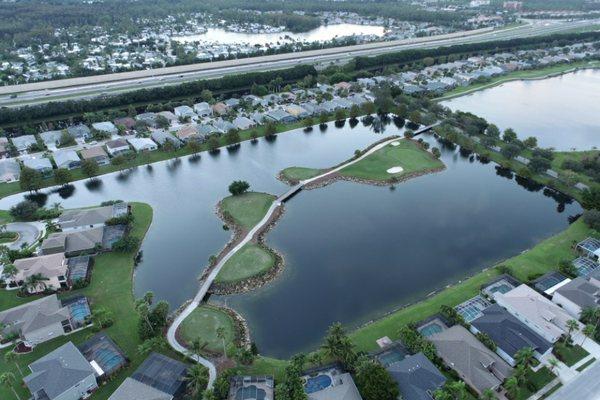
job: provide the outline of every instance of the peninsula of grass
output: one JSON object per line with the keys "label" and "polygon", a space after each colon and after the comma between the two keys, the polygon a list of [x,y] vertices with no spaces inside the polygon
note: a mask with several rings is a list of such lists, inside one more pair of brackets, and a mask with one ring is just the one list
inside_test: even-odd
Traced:
{"label": "peninsula of grass", "polygon": [[312,178],[316,176],[325,172],[325,170],[312,168],[300,167],[290,167],[281,171],[279,175],[280,179],[284,181],[292,184],[296,184],[300,181]]}
{"label": "peninsula of grass", "polygon": [[249,230],[255,226],[266,214],[271,205],[276,198],[276,196],[267,193],[247,192],[239,195],[226,197],[219,204],[219,210],[228,222],[232,222],[242,229]]}
{"label": "peninsula of grass", "polygon": [[225,310],[209,305],[201,305],[194,310],[183,322],[179,328],[177,334],[188,346],[194,341],[199,340],[202,344],[204,350],[209,354],[223,354],[223,341],[216,332],[221,328],[223,329],[225,345],[226,347],[235,342],[236,334],[236,324],[233,318]]}
{"label": "peninsula of grass", "polygon": [[[339,174],[343,177],[352,179],[353,178],[361,180],[379,182],[390,182],[423,173],[435,171],[444,168],[444,163],[425,150],[416,141],[404,139],[400,139],[394,143],[398,145],[389,144],[371,154],[363,159],[340,170]],[[392,173],[387,171],[396,167],[401,167],[401,171]]]}
{"label": "peninsula of grass", "polygon": [[[117,345],[123,350],[130,362],[128,366],[117,373],[93,394],[92,399],[106,400],[116,389],[141,363],[147,355],[139,353],[138,346],[142,343],[137,333],[138,317],[134,307],[133,286],[134,257],[137,253],[137,249],[131,252],[125,253],[110,252],[96,256],[90,284],[85,288],[62,293],[61,298],[79,295],[87,296],[93,309],[104,308],[112,313],[114,322],[112,326],[102,331],[112,338]],[[27,373],[27,365],[69,341],[77,345],[88,339],[93,333],[91,329],[84,330],[40,344],[29,354],[19,355],[17,361],[22,370]],[[134,221],[130,234],[142,241],[151,223],[153,212],[149,205],[141,203],[132,203]],[[23,298],[17,297],[17,292],[0,290],[0,311],[20,304],[40,298],[36,296]],[[7,363],[3,361],[0,364],[0,374],[11,371],[18,380],[22,378],[14,363]],[[0,386],[0,399],[10,399],[15,397],[6,386]],[[15,387],[22,399],[29,398],[29,394],[25,386],[17,385]],[[176,359],[182,360],[181,354],[168,350],[157,350]],[[2,357],[9,349],[3,349],[0,353]]]}
{"label": "peninsula of grass", "polygon": [[252,278],[261,276],[267,273],[276,266],[277,260],[275,254],[260,244],[250,243],[245,245],[227,261],[215,279],[215,284],[228,285],[235,284],[246,280]]}

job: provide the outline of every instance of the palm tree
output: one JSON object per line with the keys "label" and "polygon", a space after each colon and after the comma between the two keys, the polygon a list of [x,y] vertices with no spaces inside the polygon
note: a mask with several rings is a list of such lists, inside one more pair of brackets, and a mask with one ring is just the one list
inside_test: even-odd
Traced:
{"label": "palm tree", "polygon": [[510,377],[512,378],[507,379],[505,383],[504,382],[504,387],[509,394],[510,394],[511,398],[515,398],[517,394],[519,387],[518,380],[514,377]]}
{"label": "palm tree", "polygon": [[466,384],[462,381],[455,381],[448,385],[448,387],[449,391],[453,394],[454,398],[459,399],[464,399],[466,394]]}
{"label": "palm tree", "polygon": [[23,288],[32,293],[37,291],[41,287],[43,291],[47,289],[47,284],[44,282],[49,280],[44,275],[40,273],[36,273],[26,278]]}
{"label": "palm tree", "polygon": [[18,364],[17,360],[18,356],[15,352],[11,351],[10,351],[6,353],[5,352],[4,359],[7,363],[14,362],[22,378],[24,376],[19,364]]}
{"label": "palm tree", "polygon": [[588,337],[593,337],[595,333],[596,327],[595,325],[589,324],[585,326],[582,331],[584,335],[584,338],[581,344],[583,346]]}
{"label": "palm tree", "polygon": [[309,356],[309,362],[314,365],[317,366],[321,366],[323,362],[323,356],[321,352],[317,351],[316,351]]}
{"label": "palm tree", "polygon": [[203,349],[205,344],[201,341],[200,337],[198,337],[189,344],[189,346],[190,356],[196,354],[196,355],[200,355]]}
{"label": "palm tree", "polygon": [[12,280],[14,280],[15,276],[18,274],[18,270],[14,264],[10,263],[4,266],[3,274]]}
{"label": "palm tree", "polygon": [[145,340],[142,344],[138,345],[138,353],[143,355],[153,351],[166,348],[167,344],[164,338],[160,336],[158,336]]}
{"label": "palm tree", "polygon": [[553,372],[554,372],[555,368],[558,367],[559,363],[557,359],[553,358],[550,358],[548,361],[548,363],[550,367],[550,371]]}
{"label": "palm tree", "polygon": [[531,363],[534,357],[534,350],[530,347],[526,347],[521,349],[516,353],[515,358],[516,363],[523,366],[524,367],[528,367]]}
{"label": "palm tree", "polygon": [[188,369],[188,373],[186,379],[188,382],[187,386],[191,393],[194,397],[198,395],[203,392],[206,387],[208,383],[208,370],[200,364],[195,364]]}
{"label": "palm tree", "polygon": [[226,358],[227,356],[227,354],[225,341],[226,335],[226,331],[224,327],[221,326],[217,328],[216,333],[218,338],[222,340],[223,349],[223,353]]}
{"label": "palm tree", "polygon": [[492,390],[488,388],[482,393],[482,400],[496,400],[497,398]]}
{"label": "palm tree", "polygon": [[579,323],[577,320],[573,319],[566,321],[567,333],[567,335],[565,340],[565,344],[568,338],[569,340],[571,337],[572,332],[578,330],[579,328]]}
{"label": "palm tree", "polygon": [[1,375],[0,376],[0,384],[7,387],[8,388],[10,388],[14,395],[18,400],[20,400],[20,397],[16,391],[14,387],[16,383],[16,379],[13,373],[9,372],[6,372]]}
{"label": "palm tree", "polygon": [[521,364],[519,364],[515,367],[514,372],[514,376],[519,384],[523,384],[525,382],[526,378],[526,374],[527,370],[525,366]]}

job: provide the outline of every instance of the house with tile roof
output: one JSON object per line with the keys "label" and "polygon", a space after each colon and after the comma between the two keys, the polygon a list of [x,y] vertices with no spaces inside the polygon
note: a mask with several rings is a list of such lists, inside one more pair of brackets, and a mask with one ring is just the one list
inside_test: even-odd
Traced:
{"label": "house with tile roof", "polygon": [[446,378],[422,352],[417,354],[408,356],[402,360],[385,367],[393,379],[397,382],[402,400],[432,400],[434,392],[445,384]]}

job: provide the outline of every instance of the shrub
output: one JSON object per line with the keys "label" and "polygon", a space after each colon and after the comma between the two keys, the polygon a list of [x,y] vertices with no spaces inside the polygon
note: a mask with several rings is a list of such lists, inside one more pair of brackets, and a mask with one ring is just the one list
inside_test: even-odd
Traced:
{"label": "shrub", "polygon": [[112,245],[112,250],[119,252],[125,253],[134,251],[139,246],[140,242],[139,238],[131,236],[127,236],[120,239]]}
{"label": "shrub", "polygon": [[589,227],[598,231],[600,231],[600,210],[594,209],[593,210],[589,210],[585,211],[583,217],[585,224],[589,226]]}
{"label": "shrub", "polygon": [[30,200],[23,200],[14,206],[10,208],[10,212],[11,216],[18,220],[32,220],[36,218],[39,207],[36,203]]}

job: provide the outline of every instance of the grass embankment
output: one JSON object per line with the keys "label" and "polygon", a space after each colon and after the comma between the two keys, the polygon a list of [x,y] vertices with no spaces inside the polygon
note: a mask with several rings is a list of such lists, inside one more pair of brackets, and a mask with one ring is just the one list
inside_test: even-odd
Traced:
{"label": "grass embankment", "polygon": [[289,182],[297,182],[308,179],[312,178],[324,172],[324,170],[320,169],[313,168],[299,167],[290,167],[281,171],[280,174],[281,177]]}
{"label": "grass embankment", "polygon": [[475,83],[467,86],[460,86],[446,93],[435,100],[442,101],[468,94],[481,90],[497,86],[507,82],[518,80],[525,80],[542,79],[566,73],[572,72],[579,69],[586,68],[595,68],[600,67],[600,61],[583,61],[567,64],[561,64],[539,69],[515,71],[504,75],[493,78],[486,82]]}
{"label": "grass embankment", "polygon": [[[394,178],[401,178],[407,175],[443,168],[444,164],[430,153],[423,149],[415,142],[411,140],[399,139],[395,147],[391,144],[387,145],[361,160],[340,170],[340,175],[350,178],[355,178],[374,181],[388,181]],[[395,173],[388,173],[387,170],[394,167],[401,167],[403,171]]]}
{"label": "grass embankment", "polygon": [[[104,330],[117,344],[124,352],[130,361],[129,366],[116,374],[108,383],[104,385],[93,395],[93,399],[107,399],[112,393],[139,365],[147,356],[138,353],[138,347],[141,343],[137,332],[138,316],[134,308],[133,285],[134,257],[138,250],[128,253],[106,253],[96,257],[90,284],[85,288],[61,294],[61,297],[70,297],[76,295],[84,295],[88,297],[93,309],[99,307],[107,308],[113,315],[114,325]],[[18,356],[18,362],[22,369],[26,372],[28,364],[34,361],[70,340],[77,345],[85,341],[93,332],[89,328],[70,335],[61,337],[37,346],[32,353]],[[141,203],[132,203],[135,220],[130,235],[143,239],[152,221],[152,209],[149,205]],[[38,297],[17,298],[16,291],[9,292],[2,290],[0,294],[0,310],[4,310],[18,304],[37,299]],[[0,374],[7,371],[13,372],[19,381],[20,375],[13,362],[6,364],[3,360],[0,364]],[[7,387],[0,386],[0,399],[10,399],[14,397]],[[18,385],[17,389],[22,398],[28,398],[28,390]],[[168,351],[163,351],[168,355],[177,359],[182,359],[179,354]],[[8,350],[2,350],[2,356]]]}
{"label": "grass embankment", "polygon": [[178,331],[178,335],[188,344],[198,339],[204,344],[204,349],[212,353],[223,353],[223,340],[217,336],[217,331],[220,328],[224,328],[225,343],[226,347],[235,341],[235,322],[231,316],[223,310],[209,305],[201,305],[192,312],[183,322]]}
{"label": "grass embankment", "polygon": [[248,230],[255,226],[265,215],[273,202],[277,197],[268,193],[248,192],[240,195],[227,197],[220,202],[220,209],[223,214],[226,214],[232,218],[234,223],[240,227]]}

